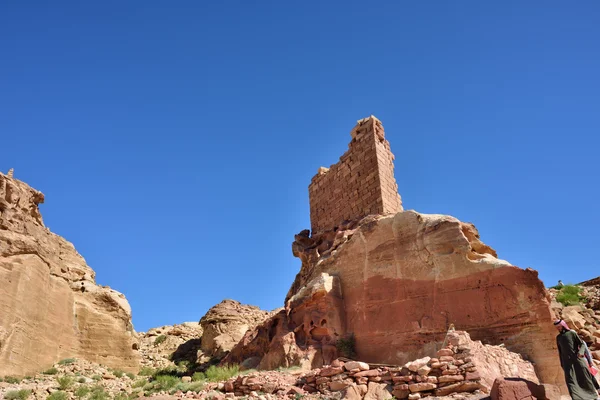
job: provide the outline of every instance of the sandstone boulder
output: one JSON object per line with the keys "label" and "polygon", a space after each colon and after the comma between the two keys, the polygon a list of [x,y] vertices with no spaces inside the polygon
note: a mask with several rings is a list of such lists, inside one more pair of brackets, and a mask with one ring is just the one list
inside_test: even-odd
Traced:
{"label": "sandstone boulder", "polygon": [[135,350],[137,339],[131,323],[131,309],[123,294],[104,286],[96,285],[94,272],[77,252],[71,243],[49,231],[44,225],[38,205],[44,201],[43,194],[18,180],[0,173],[0,283],[0,375],[18,375],[31,374],[47,368],[60,359],[78,357],[116,368],[133,371],[139,368],[139,356]]}
{"label": "sandstone boulder", "polygon": [[510,378],[498,378],[494,383],[490,394],[491,400],[532,400],[536,399],[559,400],[561,397],[560,392],[557,387],[550,385],[539,385],[535,383],[524,379]]}
{"label": "sandstone boulder", "polygon": [[234,347],[244,335],[248,329],[253,328],[262,323],[269,318],[270,313],[255,306],[244,305],[234,300],[226,299],[211,308],[201,319],[199,323],[203,331],[201,343],[201,348],[204,354],[210,357],[222,357]]}

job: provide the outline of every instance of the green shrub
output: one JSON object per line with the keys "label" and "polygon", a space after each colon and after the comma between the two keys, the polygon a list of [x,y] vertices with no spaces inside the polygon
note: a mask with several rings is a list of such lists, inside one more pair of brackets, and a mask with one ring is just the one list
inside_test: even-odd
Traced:
{"label": "green shrub", "polygon": [[85,377],[81,377],[77,380],[78,382],[79,383],[86,383],[86,379]]}
{"label": "green shrub", "polygon": [[192,376],[192,381],[202,381],[206,379],[206,377],[204,373],[202,372],[195,372]]}
{"label": "green shrub", "polygon": [[48,396],[47,399],[48,400],[67,400],[68,397],[66,392],[62,391],[56,391]]}
{"label": "green shrub", "polygon": [[239,374],[239,365],[232,365],[228,366],[220,367],[212,365],[205,371],[206,380],[213,382],[221,381],[226,380],[230,378]]}
{"label": "green shrub", "polygon": [[121,393],[117,393],[119,394],[114,395],[113,400],[129,400],[129,396],[127,394]]}
{"label": "green shrub", "polygon": [[145,386],[148,382],[146,379],[141,379],[136,381],[132,384],[132,388],[140,388]]}
{"label": "green shrub", "polygon": [[25,400],[31,395],[32,391],[30,390],[23,389],[21,390],[16,390],[7,392],[3,397],[7,400]]}
{"label": "green shrub", "polygon": [[18,378],[10,376],[5,376],[4,379],[5,382],[11,384],[17,384],[21,382],[22,381]]}
{"label": "green shrub", "polygon": [[54,367],[51,368],[43,372],[43,374],[50,375],[54,375],[58,373],[58,369]]}
{"label": "green shrub", "polygon": [[179,382],[175,387],[171,389],[170,393],[173,394],[177,392],[178,391],[187,392],[189,391],[198,393],[199,392],[203,390],[205,385],[204,382],[193,382],[187,383]]}
{"label": "green shrub", "polygon": [[119,370],[114,370],[113,373],[115,377],[119,378],[123,377],[125,373],[123,371]]}
{"label": "green shrub", "polygon": [[337,339],[336,346],[340,354],[344,357],[352,359],[356,356],[356,352],[355,348],[356,348],[355,338],[352,332],[348,337]]}
{"label": "green shrub", "polygon": [[154,346],[157,346],[164,342],[167,338],[167,336],[163,334],[161,334],[156,338],[154,342]]}
{"label": "green shrub", "polygon": [[160,369],[154,371],[153,376],[154,377],[165,375],[177,376],[180,372],[178,368],[178,367],[172,365],[167,367]]}
{"label": "green shrub", "polygon": [[167,390],[171,389],[181,382],[179,378],[171,375],[160,375],[155,377],[154,384],[154,388],[158,391]]}
{"label": "green shrub", "polygon": [[74,381],[73,377],[68,376],[64,376],[56,378],[59,385],[59,389],[61,390],[65,390],[69,388],[73,385]]}
{"label": "green shrub", "polygon": [[556,296],[556,300],[561,303],[565,306],[575,305],[580,303],[585,298],[581,294],[581,288],[575,285],[566,285],[561,288],[559,292]]}
{"label": "green shrub", "polygon": [[92,388],[91,393],[88,399],[89,400],[108,400],[110,395],[106,392],[105,392],[104,388],[100,386],[95,386],[97,387]]}
{"label": "green shrub", "polygon": [[133,373],[129,372],[127,372],[126,375],[128,377],[132,380],[134,380],[135,379],[135,375]]}
{"label": "green shrub", "polygon": [[154,375],[155,371],[156,370],[150,367],[146,366],[144,367],[142,367],[139,373],[140,376],[150,376]]}
{"label": "green shrub", "polygon": [[61,360],[57,363],[60,365],[68,365],[73,363],[77,360],[74,358],[69,358]]}
{"label": "green shrub", "polygon": [[91,377],[94,381],[98,381],[102,380],[102,376],[100,375],[94,375]]}
{"label": "green shrub", "polygon": [[79,398],[83,398],[84,397],[89,393],[90,393],[90,388],[89,388],[86,386],[81,386],[77,388],[74,394]]}

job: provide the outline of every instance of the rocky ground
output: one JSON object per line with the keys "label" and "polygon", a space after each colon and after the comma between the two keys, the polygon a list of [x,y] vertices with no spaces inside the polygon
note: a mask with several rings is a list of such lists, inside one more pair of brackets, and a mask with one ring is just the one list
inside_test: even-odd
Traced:
{"label": "rocky ground", "polygon": [[[122,400],[148,397],[176,399],[211,399],[242,398],[266,400],[271,399],[359,399],[384,400],[393,398],[416,400],[425,397],[433,399],[478,399],[486,396],[493,381],[492,375],[524,377],[533,381],[537,380],[531,364],[500,346],[488,346],[472,341],[465,332],[449,332],[447,347],[439,351],[436,358],[427,357],[398,367],[375,365],[360,362],[335,360],[327,367],[306,371],[296,368],[272,371],[241,371],[236,367],[222,367],[212,366],[202,373],[193,372],[185,365],[155,369],[147,365],[136,375],[77,359],[62,360],[41,375],[19,379],[5,376],[0,384],[0,399],[70,400],[75,399],[100,400]],[[141,349],[163,335],[167,337],[155,346],[178,341],[198,328],[192,324],[159,328],[143,335]],[[142,352],[142,354],[162,354],[158,352]],[[157,360],[145,360],[148,365]]]}

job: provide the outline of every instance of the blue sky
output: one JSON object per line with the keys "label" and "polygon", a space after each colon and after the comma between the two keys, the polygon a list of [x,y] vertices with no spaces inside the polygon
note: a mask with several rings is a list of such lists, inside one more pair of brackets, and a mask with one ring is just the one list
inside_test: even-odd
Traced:
{"label": "blue sky", "polygon": [[49,228],[71,241],[97,273],[97,280],[126,294],[133,308],[133,321],[137,331],[164,324],[198,320],[213,305],[227,297],[269,309],[279,307],[301,263],[291,255],[292,235],[310,226],[307,186],[320,165],[329,166],[346,150],[355,121],[372,113],[382,120],[396,159],[396,176],[405,209],[452,215],[477,225],[483,240],[514,265],[536,268],[545,283],[576,282],[600,275],[596,252],[599,242],[600,48],[600,3],[592,0],[573,3],[551,1],[371,2],[192,1],[8,2],[0,4],[0,171],[15,167],[15,175],[47,195],[42,211]]}

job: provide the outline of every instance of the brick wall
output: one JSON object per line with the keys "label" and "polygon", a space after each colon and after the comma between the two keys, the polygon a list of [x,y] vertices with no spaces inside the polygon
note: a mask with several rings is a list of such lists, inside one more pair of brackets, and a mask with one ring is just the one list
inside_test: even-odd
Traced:
{"label": "brick wall", "polygon": [[352,139],[349,145],[349,149],[340,157],[340,161],[328,169],[321,167],[318,173],[313,178],[309,187],[311,225],[313,235],[332,229],[344,222],[356,220],[371,214],[383,214],[394,213],[402,211],[402,205],[394,175],[393,155],[390,149],[389,142],[385,140],[383,126],[377,118],[371,116],[359,121],[351,132]]}

